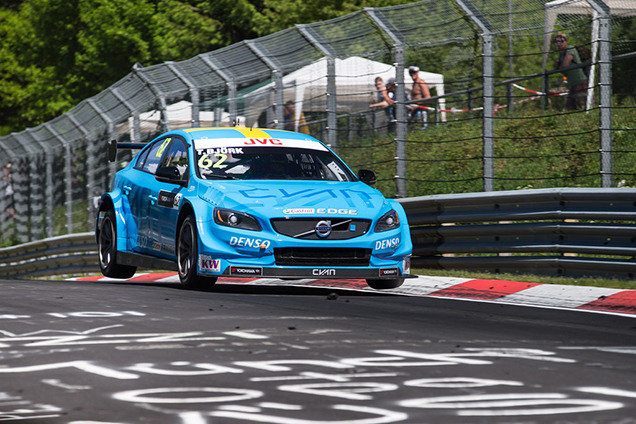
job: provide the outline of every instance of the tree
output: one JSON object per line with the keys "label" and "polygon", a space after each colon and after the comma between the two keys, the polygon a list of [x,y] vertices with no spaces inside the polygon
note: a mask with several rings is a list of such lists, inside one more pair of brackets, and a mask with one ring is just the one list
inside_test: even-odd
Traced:
{"label": "tree", "polygon": [[45,122],[67,111],[81,101],[102,91],[130,72],[135,62],[147,66],[167,61],[179,61],[245,40],[259,37],[291,27],[295,24],[315,22],[337,17],[359,10],[364,6],[376,7],[407,3],[412,0],[323,0],[319,3],[300,0],[11,0],[4,0],[0,8],[0,68],[4,70],[0,78],[0,136]]}
{"label": "tree", "polygon": [[5,72],[0,79],[0,132],[4,134],[47,121],[65,112],[81,101],[105,89],[130,72],[132,66],[137,62],[148,65],[169,60],[184,60],[203,51],[208,51],[222,44],[218,35],[218,22],[201,14],[188,3],[171,0],[26,0],[17,8],[0,8],[0,36],[3,40],[0,50],[0,64]]}

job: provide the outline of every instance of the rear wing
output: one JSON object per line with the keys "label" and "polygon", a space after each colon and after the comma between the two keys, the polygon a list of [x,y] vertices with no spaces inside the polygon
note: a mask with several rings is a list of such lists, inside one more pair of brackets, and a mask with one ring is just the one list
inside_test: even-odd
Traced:
{"label": "rear wing", "polygon": [[115,140],[110,140],[108,143],[108,158],[110,162],[114,162],[116,159],[116,154],[118,149],[140,149],[146,146],[146,143],[119,143]]}

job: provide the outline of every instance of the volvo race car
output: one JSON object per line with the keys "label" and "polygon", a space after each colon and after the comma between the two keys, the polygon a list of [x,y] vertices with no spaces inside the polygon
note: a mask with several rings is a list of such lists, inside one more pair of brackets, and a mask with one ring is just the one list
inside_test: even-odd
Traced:
{"label": "volvo race car", "polygon": [[[375,183],[375,173],[364,169],[354,174],[333,151],[320,141],[308,135],[281,130],[236,127],[232,128],[191,128],[167,132],[145,145],[126,167],[115,174],[112,190],[101,197],[96,225],[100,269],[106,277],[132,278],[138,267],[177,271],[181,283],[188,288],[214,284],[219,276],[259,278],[311,279],[365,279],[370,287],[377,289],[396,288],[409,276],[412,243],[404,209],[396,200],[387,199],[370,184]],[[114,159],[117,143],[111,142],[109,155]],[[135,144],[119,147],[142,147]]]}

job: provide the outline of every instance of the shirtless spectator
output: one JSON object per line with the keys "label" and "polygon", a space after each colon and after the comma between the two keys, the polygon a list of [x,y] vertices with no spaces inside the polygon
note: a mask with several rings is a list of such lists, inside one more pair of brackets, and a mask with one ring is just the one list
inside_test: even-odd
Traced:
{"label": "shirtless spectator", "polygon": [[[409,73],[413,81],[412,96],[412,100],[427,99],[431,97],[428,85],[419,75],[419,67],[415,66],[409,66]],[[411,121],[417,122],[422,121],[422,129],[426,128],[427,124],[427,114],[426,110],[418,108],[419,104],[414,104],[411,110]]]}

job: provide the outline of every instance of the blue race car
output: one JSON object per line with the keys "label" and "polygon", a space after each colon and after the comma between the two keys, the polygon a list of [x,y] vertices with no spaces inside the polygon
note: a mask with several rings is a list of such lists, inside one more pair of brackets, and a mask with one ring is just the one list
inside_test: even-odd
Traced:
{"label": "blue race car", "polygon": [[[308,135],[280,130],[235,127],[231,128],[192,128],[167,132],[145,145],[120,144],[119,147],[143,147],[132,161],[115,175],[113,189],[101,197],[96,225],[100,268],[105,277],[130,278],[138,267],[177,271],[182,284],[187,287],[199,287],[214,284],[219,276],[256,278],[365,279],[371,288],[384,289],[399,287],[409,275],[412,244],[405,211],[398,202],[386,198],[370,185],[376,181],[373,171],[360,170],[357,177],[325,144]],[[109,154],[114,161],[117,145],[111,142]]]}

